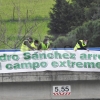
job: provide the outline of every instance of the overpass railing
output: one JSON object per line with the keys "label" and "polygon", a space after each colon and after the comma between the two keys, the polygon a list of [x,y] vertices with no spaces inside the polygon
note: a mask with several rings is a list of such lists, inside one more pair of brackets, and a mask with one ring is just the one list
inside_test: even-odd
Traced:
{"label": "overpass railing", "polygon": [[[0,52],[16,52],[21,50],[19,49],[4,49],[0,50]],[[50,50],[73,50],[73,48],[53,48]],[[100,47],[91,47],[87,49],[95,51],[100,51]]]}

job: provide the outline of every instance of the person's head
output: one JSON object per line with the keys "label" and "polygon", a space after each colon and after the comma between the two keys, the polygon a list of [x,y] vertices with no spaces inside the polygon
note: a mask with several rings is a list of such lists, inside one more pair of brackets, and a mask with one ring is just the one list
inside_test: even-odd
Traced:
{"label": "person's head", "polygon": [[45,38],[43,42],[46,44],[50,43],[49,42],[49,38]]}
{"label": "person's head", "polygon": [[83,43],[87,45],[88,40],[86,39],[82,40],[85,42]]}
{"label": "person's head", "polygon": [[35,40],[34,43],[37,47],[39,45],[39,41],[37,40]]}
{"label": "person's head", "polygon": [[28,43],[32,43],[33,42],[33,38],[31,37],[29,37],[26,39],[30,42]]}

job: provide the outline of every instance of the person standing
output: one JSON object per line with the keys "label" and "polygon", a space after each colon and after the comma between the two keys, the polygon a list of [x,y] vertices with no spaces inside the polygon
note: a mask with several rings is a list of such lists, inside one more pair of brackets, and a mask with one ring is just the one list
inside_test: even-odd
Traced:
{"label": "person standing", "polygon": [[44,42],[41,42],[38,48],[38,50],[49,50],[50,46],[50,43],[49,38],[46,38],[42,41]]}
{"label": "person standing", "polygon": [[21,49],[19,49],[23,52],[33,50],[35,50],[34,47],[31,46],[32,42],[33,42],[33,38],[31,37],[27,37],[29,38],[26,38],[23,42],[21,46]]}
{"label": "person standing", "polygon": [[38,48],[39,42],[40,41],[36,40],[35,41],[31,43],[31,45],[36,51]]}

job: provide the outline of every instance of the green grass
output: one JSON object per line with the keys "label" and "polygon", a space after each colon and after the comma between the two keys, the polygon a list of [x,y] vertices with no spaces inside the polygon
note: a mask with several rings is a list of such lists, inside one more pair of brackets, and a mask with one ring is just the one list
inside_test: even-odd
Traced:
{"label": "green grass", "polygon": [[33,38],[37,39],[42,40],[45,38],[43,37],[47,35],[47,29],[48,31],[47,24],[49,21],[47,20],[44,21],[39,21],[33,22],[35,21],[30,21],[26,22],[26,24],[22,22],[21,23],[15,22],[8,22],[6,23],[6,27],[7,35],[10,36],[12,35],[18,37],[16,36],[20,33],[21,36],[26,33],[32,34]]}
{"label": "green grass", "polygon": [[26,24],[23,22],[20,23],[16,22],[8,22],[4,23],[4,26],[2,27],[6,27],[6,35],[5,39],[7,43],[8,44],[6,45],[2,44],[4,43],[0,43],[0,47],[4,48],[2,49],[7,49],[11,47],[7,46],[7,45],[11,45],[10,46],[12,45],[12,48],[14,48],[15,42],[16,40],[17,42],[17,39],[21,40],[18,38],[20,35],[20,38],[23,37],[27,32],[29,36],[30,33],[34,40],[35,39],[39,39],[37,40],[42,41],[43,40],[46,35],[47,37],[47,30],[48,30],[47,26],[48,20],[46,21],[39,21],[33,22],[35,21],[30,21],[26,22]]}
{"label": "green grass", "polygon": [[[41,42],[47,34],[48,35],[47,33],[48,29],[47,25],[49,21],[49,13],[51,9],[49,8],[53,7],[54,2],[55,4],[54,0],[0,0],[0,20],[2,20],[3,21],[3,26],[5,27],[6,31],[6,38],[7,36],[9,37],[10,35],[11,39],[12,40],[14,39],[12,36],[16,37],[18,34],[19,32],[21,36],[25,34],[25,33],[29,33],[33,35],[31,36],[36,39],[39,39]],[[3,44],[4,43],[0,43],[0,48],[3,49],[7,48],[9,47]],[[12,41],[8,42],[8,46],[10,44],[11,45],[13,46],[14,45]],[[28,18],[26,23],[24,23],[24,19],[25,21],[27,17]],[[32,26],[33,28],[30,31],[30,29]],[[2,23],[0,23],[1,26],[2,24]]]}
{"label": "green grass", "polygon": [[13,17],[13,11],[14,13],[14,18],[16,18],[21,17],[19,18],[23,19],[27,17],[27,9],[28,11],[28,15],[30,19],[35,17],[38,16],[45,17],[49,17],[49,13],[50,9],[53,5],[51,5],[55,3],[54,2],[53,0],[0,0],[0,14],[3,20],[5,20],[12,19]]}

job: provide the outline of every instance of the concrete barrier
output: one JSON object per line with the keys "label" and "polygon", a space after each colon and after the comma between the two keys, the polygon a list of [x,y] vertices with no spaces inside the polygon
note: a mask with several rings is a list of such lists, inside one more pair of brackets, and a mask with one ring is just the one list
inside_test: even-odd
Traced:
{"label": "concrete barrier", "polygon": [[[44,71],[46,72],[42,72],[18,73],[0,74],[0,100],[59,100],[57,99],[66,100],[79,100],[83,99],[88,100],[95,99],[95,100],[100,98],[100,73],[89,72],[72,72],[62,71],[64,72],[58,71],[54,72],[50,71]],[[53,93],[53,86],[55,86],[56,85],[60,85],[58,86],[65,85],[70,85],[71,87],[71,95],[61,96],[54,96]]]}

